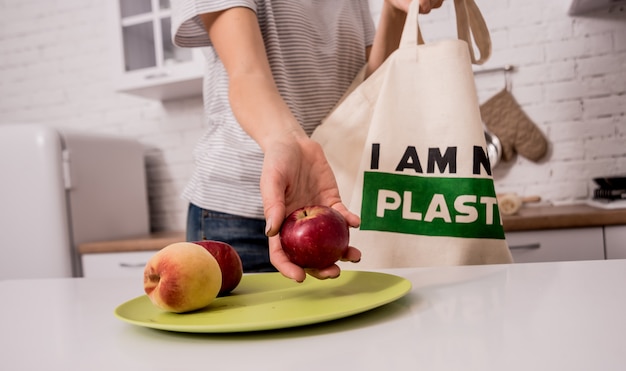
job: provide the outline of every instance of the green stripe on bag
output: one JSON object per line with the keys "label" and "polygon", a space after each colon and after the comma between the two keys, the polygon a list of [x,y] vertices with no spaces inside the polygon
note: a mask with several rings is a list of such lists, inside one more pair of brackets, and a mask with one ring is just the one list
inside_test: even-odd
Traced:
{"label": "green stripe on bag", "polygon": [[361,214],[361,229],[394,232],[419,235],[474,238],[505,239],[492,178],[447,178],[415,176],[377,172],[365,172],[364,177],[363,196]]}

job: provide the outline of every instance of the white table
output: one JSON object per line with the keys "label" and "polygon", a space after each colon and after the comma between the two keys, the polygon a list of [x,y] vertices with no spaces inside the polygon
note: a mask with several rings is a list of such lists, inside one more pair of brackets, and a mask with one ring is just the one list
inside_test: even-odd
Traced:
{"label": "white table", "polygon": [[314,326],[268,332],[241,334],[188,334],[159,331],[131,325],[114,318],[113,311],[116,306],[143,293],[140,279],[64,279],[0,281],[0,370],[263,370],[402,370],[626,370],[626,260],[599,261],[387,270],[412,280],[413,289],[406,297],[378,309],[356,316]]}

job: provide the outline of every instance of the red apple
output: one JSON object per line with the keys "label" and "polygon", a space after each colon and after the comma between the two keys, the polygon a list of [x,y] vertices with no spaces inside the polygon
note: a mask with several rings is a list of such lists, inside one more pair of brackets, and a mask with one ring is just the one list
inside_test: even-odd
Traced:
{"label": "red apple", "polygon": [[349,241],[349,227],[345,219],[338,211],[326,206],[306,206],[293,212],[284,220],[280,232],[280,239],[283,250],[292,262],[304,268],[326,268],[338,261],[346,251]]}
{"label": "red apple", "polygon": [[211,240],[205,240],[201,241],[194,241],[192,242],[203,247],[207,250],[214,256],[218,263],[222,272],[222,285],[219,294],[221,296],[226,295],[236,288],[242,279],[243,271],[242,261],[236,250],[230,245],[224,242]]}

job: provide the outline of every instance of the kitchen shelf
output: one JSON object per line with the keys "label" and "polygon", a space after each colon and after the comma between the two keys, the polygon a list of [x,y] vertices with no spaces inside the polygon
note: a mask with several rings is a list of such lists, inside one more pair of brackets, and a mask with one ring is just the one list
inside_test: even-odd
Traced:
{"label": "kitchen shelf", "polygon": [[[523,207],[515,216],[503,215],[503,225],[509,246],[516,262],[591,260],[626,258],[626,209],[603,209],[582,205]],[[185,231],[160,232],[128,239],[83,243],[77,247],[86,268],[85,275],[105,276],[132,275],[158,250],[172,243],[185,241]]]}
{"label": "kitchen shelf", "polygon": [[106,241],[100,241],[84,243],[78,245],[78,251],[80,255],[89,254],[110,253],[140,251],[155,251],[173,243],[186,241],[184,231],[167,231],[163,232],[159,232],[144,236],[140,236],[134,238]]}
{"label": "kitchen shelf", "polygon": [[524,207],[515,215],[509,216],[503,216],[503,226],[505,231],[518,231],[569,228],[575,228],[626,224],[626,209],[603,209],[581,204],[582,205],[550,206]]}

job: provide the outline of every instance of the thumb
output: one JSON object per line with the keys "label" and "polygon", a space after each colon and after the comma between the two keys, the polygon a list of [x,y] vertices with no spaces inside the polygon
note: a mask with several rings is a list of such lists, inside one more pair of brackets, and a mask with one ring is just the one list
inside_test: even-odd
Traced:
{"label": "thumb", "polygon": [[285,218],[285,206],[281,203],[276,203],[278,204],[271,205],[265,208],[264,213],[266,221],[265,234],[269,237],[275,236],[279,233],[282,223]]}
{"label": "thumb", "polygon": [[285,218],[285,202],[284,187],[276,185],[281,183],[280,182],[261,176],[260,188],[261,192],[265,218],[266,222],[265,233],[269,238],[278,234],[282,223]]}

